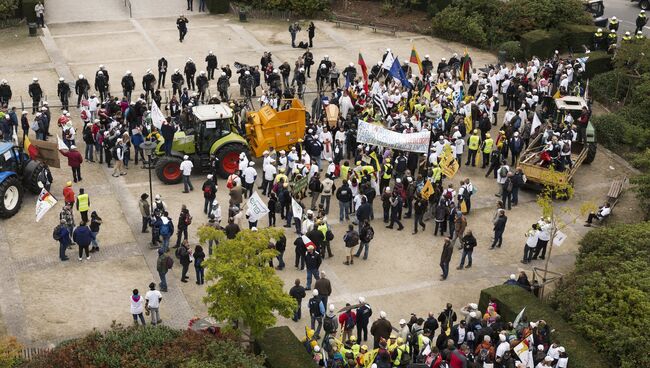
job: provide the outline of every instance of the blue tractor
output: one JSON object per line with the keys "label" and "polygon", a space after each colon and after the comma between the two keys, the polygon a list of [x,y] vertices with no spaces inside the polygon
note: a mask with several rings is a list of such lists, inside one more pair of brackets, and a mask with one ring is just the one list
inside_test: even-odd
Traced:
{"label": "blue tractor", "polygon": [[2,142],[0,145],[0,218],[9,218],[16,214],[20,209],[23,199],[24,191],[27,190],[35,194],[39,194],[41,189],[39,185],[39,176],[45,167],[43,163],[32,159],[18,147],[9,142]]}

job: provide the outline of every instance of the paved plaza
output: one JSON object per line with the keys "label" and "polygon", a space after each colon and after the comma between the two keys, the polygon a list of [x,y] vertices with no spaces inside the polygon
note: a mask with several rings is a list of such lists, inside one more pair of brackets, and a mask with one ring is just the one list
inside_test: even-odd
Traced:
{"label": "paved plaza", "polygon": [[[91,198],[92,208],[105,220],[98,237],[102,249],[88,261],[76,261],[76,247],[68,251],[71,261],[59,262],[57,244],[51,235],[62,206],[62,187],[72,176],[63,159],[61,169],[53,169],[54,181],[51,192],[61,200],[39,223],[34,223],[35,196],[27,195],[19,214],[0,223],[0,333],[13,334],[28,345],[43,346],[87,333],[94,328],[107,329],[113,321],[131,324],[128,299],[134,287],[144,291],[151,281],[159,282],[156,270],[157,251],[149,248],[150,234],[140,234],[141,218],[137,203],[141,194],[149,191],[148,172],[131,162],[127,175],[115,179],[106,165],[85,162],[81,168],[83,180],[74,189],[84,188]],[[112,94],[121,96],[119,81],[126,70],[131,70],[139,88],[144,71],[151,68],[157,76],[156,63],[161,56],[168,58],[170,70],[182,68],[188,56],[195,60],[199,71],[205,67],[204,59],[210,49],[218,56],[219,65],[235,63],[258,64],[263,51],[271,51],[275,62],[289,61],[290,66],[304,50],[291,48],[286,21],[256,20],[241,24],[232,15],[189,15],[190,24],[186,42],[179,44],[175,21],[185,1],[133,0],[132,19],[121,0],[84,1],[85,8],[78,8],[73,0],[49,0],[45,27],[37,37],[27,38],[27,27],[0,31],[0,40],[5,56],[0,67],[0,77],[9,81],[14,92],[12,105],[20,106],[20,99],[30,104],[26,87],[36,75],[50,103],[57,106],[56,85],[60,75],[70,82],[80,73],[91,79],[101,63],[110,71]],[[385,310],[393,323],[413,313],[424,315],[429,311],[440,311],[448,301],[458,306],[478,300],[480,289],[505,282],[509,274],[525,269],[532,279],[531,266],[543,267],[541,260],[528,266],[520,263],[527,229],[541,216],[532,191],[521,192],[519,205],[506,213],[509,218],[501,250],[489,251],[497,187],[493,178],[484,178],[485,170],[463,167],[452,181],[457,187],[460,178],[470,177],[478,191],[466,221],[478,240],[472,269],[457,271],[461,252],[454,250],[448,281],[439,281],[442,237],[433,237],[433,222],[427,222],[427,229],[412,236],[412,219],[404,219],[405,231],[384,229],[380,214],[373,223],[376,232],[367,261],[358,260],[352,267],[341,264],[345,259],[342,237],[346,226],[338,223],[338,204],[334,203],[329,217],[336,238],[333,244],[334,257],[326,259],[322,267],[332,282],[334,295],[328,300],[339,308],[363,295],[376,311]],[[396,37],[367,29],[338,28],[331,23],[318,21],[313,54],[318,61],[326,54],[340,66],[356,61],[360,51],[369,66],[377,62],[387,47],[406,61],[414,44],[421,55],[429,54],[434,62],[455,52],[462,55],[465,46],[421,35],[398,32]],[[556,205],[577,212],[584,202],[603,203],[611,180],[632,172],[620,158],[600,147],[594,164],[581,167],[575,179],[576,198]],[[194,284],[194,270],[190,269],[191,283],[181,283],[178,260],[168,277],[169,292],[164,294],[160,314],[166,325],[184,329],[192,316],[206,316],[207,308],[202,302],[205,287]],[[208,219],[202,214],[203,196],[200,188],[205,177],[198,173],[192,178],[196,191],[182,195],[182,184],[169,186],[153,178],[153,194],[161,194],[175,223],[183,203],[195,218],[190,228],[190,244],[197,245],[196,229]],[[587,231],[580,218],[563,230],[569,237],[561,247],[555,247],[549,269],[564,273],[572,269],[580,237]],[[278,272],[288,290],[296,278],[305,279],[305,273],[294,269],[293,232],[287,233],[286,269]],[[613,216],[615,221],[633,220],[637,210],[631,193],[625,193]],[[493,54],[469,49],[476,68],[496,61]],[[300,335],[305,325],[281,318],[279,322]],[[220,180],[217,197],[222,205],[229,202],[224,180]],[[79,113],[72,109],[73,122],[79,133],[77,142],[83,152]],[[231,81],[231,94],[239,90],[235,76]],[[381,201],[375,201],[375,214],[381,213]],[[53,119],[58,118],[59,108],[52,108]],[[562,213],[563,220],[570,222],[574,217]],[[307,90],[316,89],[312,78]],[[307,95],[309,105],[314,95]],[[216,80],[210,88],[216,91]],[[259,225],[266,226],[266,218]]]}

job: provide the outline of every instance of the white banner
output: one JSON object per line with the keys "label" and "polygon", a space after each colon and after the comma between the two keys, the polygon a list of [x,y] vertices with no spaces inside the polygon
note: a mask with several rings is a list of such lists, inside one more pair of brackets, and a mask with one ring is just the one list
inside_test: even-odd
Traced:
{"label": "white banner", "polygon": [[247,204],[248,208],[249,222],[254,222],[258,220],[271,211],[269,209],[258,194],[259,193],[255,192],[250,197]]}
{"label": "white banner", "polygon": [[67,146],[61,138],[57,135],[57,144],[58,150],[69,150],[68,146]]}
{"label": "white banner", "polygon": [[427,153],[430,140],[430,136],[431,132],[427,130],[416,133],[407,133],[405,134],[393,131],[377,125],[361,121],[358,122],[357,142],[380,146],[397,150],[422,153]]}
{"label": "white banner", "polygon": [[50,193],[45,189],[43,188],[38,198],[35,211],[36,217],[36,222],[38,222],[57,202],[56,198]]}
{"label": "white banner", "polygon": [[152,123],[157,129],[161,129],[162,123],[166,120],[163,114],[157,105],[155,101],[152,100],[151,111],[150,115],[151,117]]}
{"label": "white banner", "polygon": [[298,202],[294,199],[292,197],[292,208],[293,218],[297,218],[301,220],[302,220],[303,209],[302,208]]}

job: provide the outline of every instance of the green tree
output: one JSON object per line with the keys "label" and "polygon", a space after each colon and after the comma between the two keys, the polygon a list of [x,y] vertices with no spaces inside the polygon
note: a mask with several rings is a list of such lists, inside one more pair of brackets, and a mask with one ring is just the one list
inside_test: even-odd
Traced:
{"label": "green tree", "polygon": [[208,305],[208,313],[219,321],[228,321],[236,327],[241,321],[245,327],[249,328],[253,336],[260,336],[266,328],[273,326],[277,320],[274,311],[288,319],[296,306],[296,302],[283,289],[283,283],[268,262],[277,255],[277,251],[268,247],[271,241],[283,235],[283,230],[276,228],[268,228],[257,231],[242,230],[235,239],[227,239],[223,231],[208,227],[203,227],[198,230],[200,242],[204,244],[211,239],[219,243],[213,247],[213,255],[204,262],[207,281],[214,281],[206,288],[207,294],[203,301]]}
{"label": "green tree", "polygon": [[647,329],[650,318],[650,221],[641,223],[604,227],[591,231],[582,239],[575,270],[559,285],[550,301],[553,306],[580,332],[608,357],[613,367],[633,368],[650,366],[650,336]]}
{"label": "green tree", "polygon": [[18,0],[0,0],[0,20],[6,20],[6,19],[14,16],[15,15],[15,11],[18,7]]}

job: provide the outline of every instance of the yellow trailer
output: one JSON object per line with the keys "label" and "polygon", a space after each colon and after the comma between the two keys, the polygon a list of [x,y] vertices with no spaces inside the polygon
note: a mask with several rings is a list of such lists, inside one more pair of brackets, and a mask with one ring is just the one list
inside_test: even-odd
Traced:
{"label": "yellow trailer", "polygon": [[287,150],[292,146],[297,144],[299,139],[304,139],[306,122],[305,108],[299,99],[295,98],[291,100],[290,108],[281,111],[277,111],[269,106],[265,106],[256,111],[246,113],[246,135],[252,152],[255,157],[261,157],[264,151],[268,150],[272,147],[276,150]]}

